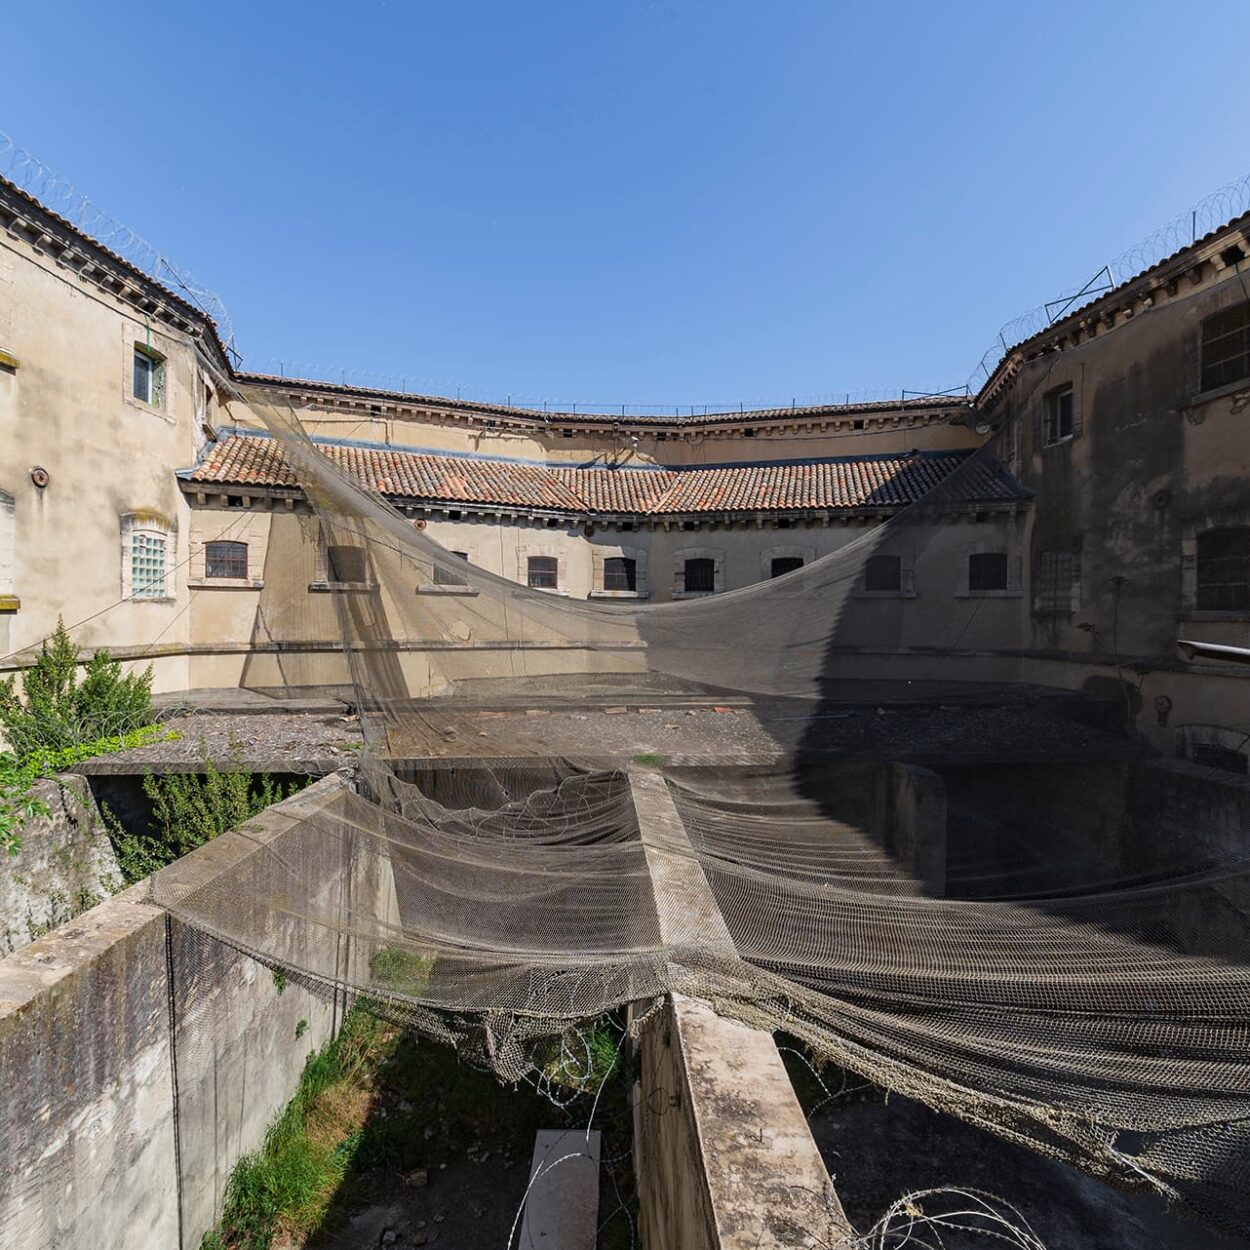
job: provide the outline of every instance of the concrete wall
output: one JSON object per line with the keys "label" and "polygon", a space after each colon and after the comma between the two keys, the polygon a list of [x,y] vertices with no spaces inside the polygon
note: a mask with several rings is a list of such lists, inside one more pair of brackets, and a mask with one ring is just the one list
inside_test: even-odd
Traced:
{"label": "concrete wall", "polygon": [[25,945],[100,902],[120,887],[122,878],[111,845],[85,778],[68,775],[38,782],[32,789],[32,796],[47,805],[50,814],[29,820],[20,830],[21,848],[17,855],[5,857],[0,866],[0,957]]}
{"label": "concrete wall", "polygon": [[[281,990],[267,967],[183,926],[148,901],[141,883],[0,962],[0,1135],[6,1146],[0,1165],[0,1247],[10,1250],[92,1247],[101,1250],[194,1250],[220,1211],[226,1178],[240,1155],[261,1145],[266,1125],[293,1095],[306,1056],[330,1039],[336,1022],[336,1006],[289,982]],[[224,835],[179,862],[212,872],[214,863],[244,864],[248,856],[262,855],[303,815],[333,809],[345,796],[342,779],[330,777],[263,813],[242,832]],[[342,870],[337,845],[325,876],[337,880]]]}
{"label": "concrete wall", "polygon": [[801,1247],[824,1250],[850,1245],[853,1235],[771,1035],[723,1018],[699,1001],[674,996],[645,1019],[640,1030],[641,1075],[635,1102],[635,1158],[639,1192],[639,1232],[645,1250],[756,1250],[760,1247]]}

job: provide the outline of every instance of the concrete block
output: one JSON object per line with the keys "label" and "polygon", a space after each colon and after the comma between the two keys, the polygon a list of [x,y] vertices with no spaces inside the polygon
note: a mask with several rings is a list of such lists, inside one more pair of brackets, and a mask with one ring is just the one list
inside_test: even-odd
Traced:
{"label": "concrete block", "polygon": [[531,1181],[517,1250],[594,1250],[598,1226],[600,1135],[598,1130],[544,1130],[538,1131],[530,1171]]}

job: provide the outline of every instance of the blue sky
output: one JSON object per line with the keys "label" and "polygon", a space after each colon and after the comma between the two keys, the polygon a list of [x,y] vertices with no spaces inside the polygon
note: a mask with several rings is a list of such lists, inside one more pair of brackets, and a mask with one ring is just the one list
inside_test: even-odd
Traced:
{"label": "blue sky", "polygon": [[962,385],[1002,322],[1089,277],[1108,259],[1249,168],[1242,3],[860,3],[712,0],[324,4],[225,0],[211,5],[172,3],[129,13],[96,3],[61,4],[54,23],[29,8],[6,24],[0,129],[215,290],[228,305],[247,365],[315,366],[452,394],[529,403],[761,404]]}

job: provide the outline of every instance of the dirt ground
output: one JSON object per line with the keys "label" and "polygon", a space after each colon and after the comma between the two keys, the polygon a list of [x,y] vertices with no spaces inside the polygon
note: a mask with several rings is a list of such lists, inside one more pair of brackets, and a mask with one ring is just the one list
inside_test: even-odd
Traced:
{"label": "dirt ground", "polygon": [[[899,1096],[887,1099],[874,1089],[860,1101],[835,1101],[817,1110],[810,1123],[848,1217],[859,1231],[866,1232],[891,1204],[906,1193],[946,1185],[989,1191],[1014,1205],[1049,1250],[1246,1250],[1250,1239],[1224,1239],[1184,1216],[1169,1211],[1163,1201],[1148,1194],[1126,1194],[1078,1171]],[[985,1250],[1002,1242],[942,1231],[942,1250]]]}

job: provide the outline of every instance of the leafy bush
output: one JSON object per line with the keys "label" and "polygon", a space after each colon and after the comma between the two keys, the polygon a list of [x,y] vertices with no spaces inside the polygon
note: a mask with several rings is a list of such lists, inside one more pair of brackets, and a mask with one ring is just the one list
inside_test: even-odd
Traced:
{"label": "leafy bush", "polygon": [[221,769],[205,753],[201,772],[156,774],[149,771],[143,779],[144,792],[152,804],[153,824],[150,830],[128,833],[110,811],[105,813],[120,869],[127,884],[133,884],[221,834],[240,825],[273,804],[302,788],[302,780],[284,786],[267,774],[258,776],[243,767],[236,747],[231,766]]}
{"label": "leafy bush", "polygon": [[94,756],[147,745],[152,742],[178,736],[172,733],[166,734],[159,725],[147,725],[122,735],[95,738],[58,749],[36,748],[21,758],[11,752],[0,752],[0,848],[15,856],[22,846],[18,830],[29,820],[50,813],[47,805],[31,793],[32,786],[40,779],[63,771],[84,760]]}
{"label": "leafy bush", "polygon": [[112,659],[106,650],[98,650],[85,666],[81,682],[78,678],[78,650],[60,618],[56,632],[43,645],[34,665],[26,671],[19,697],[16,675],[0,683],[0,725],[12,753],[21,761],[39,750],[62,751],[103,738],[129,734],[151,723],[153,717],[151,698],[151,666],[141,674],[122,675],[120,662]]}

